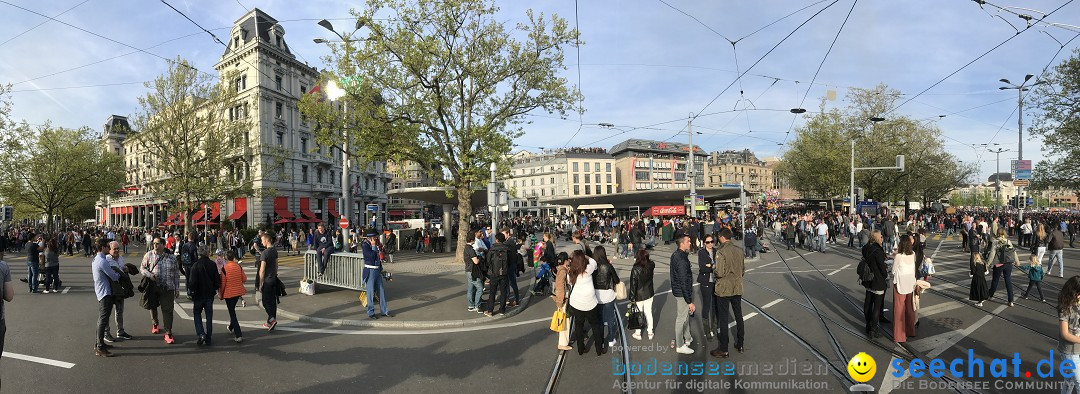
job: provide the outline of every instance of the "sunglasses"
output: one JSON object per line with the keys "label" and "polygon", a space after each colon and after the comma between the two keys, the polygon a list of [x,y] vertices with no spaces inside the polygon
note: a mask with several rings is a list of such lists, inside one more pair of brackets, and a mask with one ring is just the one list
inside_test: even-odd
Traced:
{"label": "sunglasses", "polygon": [[713,241],[705,241],[705,244],[712,244],[715,242]]}

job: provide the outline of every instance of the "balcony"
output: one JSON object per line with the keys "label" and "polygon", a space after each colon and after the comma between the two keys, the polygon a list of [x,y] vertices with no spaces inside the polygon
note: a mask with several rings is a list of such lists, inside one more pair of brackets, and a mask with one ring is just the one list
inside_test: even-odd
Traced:
{"label": "balcony", "polygon": [[319,183],[311,184],[313,192],[323,192],[336,193],[340,194],[341,188],[335,185],[331,184]]}

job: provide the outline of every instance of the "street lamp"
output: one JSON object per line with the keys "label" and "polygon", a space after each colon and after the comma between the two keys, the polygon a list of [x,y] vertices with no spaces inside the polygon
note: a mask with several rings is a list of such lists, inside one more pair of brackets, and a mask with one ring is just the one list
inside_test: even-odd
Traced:
{"label": "street lamp", "polygon": [[[903,172],[903,155],[898,155],[896,159],[897,167],[864,168],[855,168],[855,146],[856,138],[852,138],[850,142],[851,147],[850,164],[851,172],[850,170],[849,197],[849,215],[853,215],[855,213],[856,201],[856,196],[854,183],[855,175],[855,171],[858,169],[898,169]],[[886,120],[881,117],[872,117],[868,119],[876,127],[877,123]],[[796,109],[791,110],[794,114],[797,109]],[[802,109],[798,109],[803,111],[798,113],[806,112]]]}
{"label": "street lamp", "polygon": [[[1019,85],[1012,83],[1007,79],[1000,79],[999,81],[1008,85],[999,87],[999,90],[1006,90],[1015,89],[1018,93],[1018,153],[1017,166],[1023,159],[1023,152],[1022,148],[1023,132],[1022,112],[1023,102],[1023,92],[1028,91],[1030,87],[1044,84],[1045,80],[1038,80],[1029,86],[1027,83],[1034,75],[1028,74],[1024,77],[1024,81]],[[1023,210],[1018,200],[1019,222],[1023,222]],[[1020,189],[1018,186],[1017,191],[1017,199],[1020,200]]]}
{"label": "street lamp", "polygon": [[492,223],[492,231],[500,231],[498,227],[498,211],[499,207],[498,194],[498,186],[496,182],[497,164],[493,162],[489,165],[490,175],[490,179],[488,196],[489,198],[489,205],[491,205]]}
{"label": "street lamp", "polygon": [[[996,149],[988,149],[988,152],[995,153],[996,155],[995,187],[995,191],[997,194],[997,200],[1000,205],[1002,199],[1001,192],[1000,169],[1000,153],[1012,151],[1007,149],[1001,148],[1000,147]],[[984,146],[989,144],[979,144]],[[999,145],[995,143],[994,145]]]}

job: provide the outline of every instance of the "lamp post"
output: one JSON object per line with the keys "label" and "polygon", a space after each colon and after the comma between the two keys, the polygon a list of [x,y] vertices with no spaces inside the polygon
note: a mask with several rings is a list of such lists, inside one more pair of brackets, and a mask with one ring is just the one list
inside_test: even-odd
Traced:
{"label": "lamp post", "polygon": [[[850,164],[851,171],[850,172],[849,195],[849,208],[848,212],[850,216],[855,213],[856,201],[856,196],[854,183],[856,167],[855,166],[855,145],[856,139],[852,138],[850,142],[851,149]],[[872,124],[876,125],[877,122],[883,121],[886,119],[879,117],[872,117],[868,119]],[[898,156],[898,168],[902,161],[901,156]],[[796,112],[793,108],[792,113]]]}
{"label": "lamp post", "polygon": [[496,179],[497,166],[495,162],[492,162],[489,167],[490,173],[490,179],[488,197],[489,195],[489,205],[491,205],[492,225],[492,231],[496,232],[500,231],[498,227],[498,207],[499,203],[498,198],[498,187]]}
{"label": "lamp post", "polygon": [[[995,153],[996,155],[995,185],[996,200],[999,205],[1002,200],[1001,192],[1000,169],[1000,153],[1011,151],[1010,150],[998,147],[1000,148],[994,149],[988,149],[988,152]],[[986,144],[980,144],[983,145],[988,145]],[[999,145],[995,143],[994,145]]]}
{"label": "lamp post", "polygon": [[[350,187],[350,162],[348,152],[348,142],[349,138],[347,130],[343,128],[342,156],[341,183],[342,205],[340,214],[346,218],[350,218],[352,203]],[[351,46],[350,34],[342,35],[336,31],[328,20],[324,19],[316,23],[338,36],[345,44],[345,59],[349,60],[349,50]],[[334,80],[328,81],[327,92],[327,96],[332,102],[344,96],[346,93]],[[342,245],[348,250],[350,235],[350,229],[345,227],[342,231]],[[364,23],[362,19],[358,19],[356,23],[356,31],[363,27]],[[319,38],[315,38],[314,43],[328,43],[329,41]],[[346,103],[342,102],[342,106],[343,118],[347,112],[347,108]]]}
{"label": "lamp post", "polygon": [[[1018,93],[1018,153],[1017,164],[1023,160],[1022,148],[1023,132],[1022,112],[1023,102],[1023,92],[1027,91],[1031,87],[1044,84],[1045,80],[1039,80],[1028,86],[1027,83],[1034,75],[1026,74],[1022,83],[1018,85],[1011,82],[1007,79],[1000,79],[999,81],[1008,85],[1008,86],[999,87],[1000,90],[1006,90],[1015,89]],[[1023,222],[1023,208],[1020,199],[1020,189],[1018,186],[1017,194],[1019,217],[1019,221]],[[1026,204],[1026,200],[1022,202]]]}

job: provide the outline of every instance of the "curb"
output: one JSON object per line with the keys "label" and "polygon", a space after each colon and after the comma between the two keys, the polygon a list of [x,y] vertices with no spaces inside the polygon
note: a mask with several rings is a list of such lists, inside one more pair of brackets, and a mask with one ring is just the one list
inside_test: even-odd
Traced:
{"label": "curb", "polygon": [[418,329],[453,328],[476,326],[511,318],[529,307],[532,297],[531,292],[526,292],[526,296],[522,300],[518,306],[500,316],[438,321],[418,321],[398,320],[394,321],[374,320],[330,319],[297,314],[278,308],[277,315],[305,323],[326,324],[336,326],[379,328]]}

